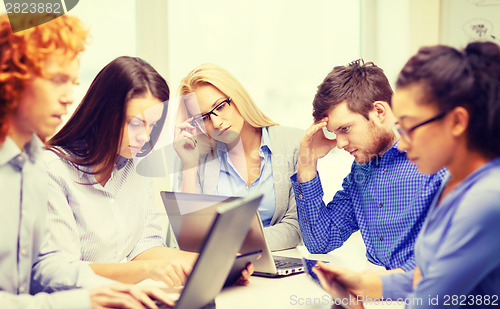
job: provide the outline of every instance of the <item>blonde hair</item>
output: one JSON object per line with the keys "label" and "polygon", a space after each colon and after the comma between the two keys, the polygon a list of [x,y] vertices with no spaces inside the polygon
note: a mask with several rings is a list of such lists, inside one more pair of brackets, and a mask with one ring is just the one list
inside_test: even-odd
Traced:
{"label": "blonde hair", "polygon": [[[179,89],[179,95],[182,96],[195,92],[198,87],[204,85],[210,84],[232,99],[232,103],[238,110],[245,121],[253,127],[257,128],[275,125],[278,125],[273,121],[260,110],[242,85],[233,75],[223,68],[214,64],[207,63],[199,66],[190,72],[181,82]],[[187,119],[187,110],[185,105],[181,99],[178,116]]]}

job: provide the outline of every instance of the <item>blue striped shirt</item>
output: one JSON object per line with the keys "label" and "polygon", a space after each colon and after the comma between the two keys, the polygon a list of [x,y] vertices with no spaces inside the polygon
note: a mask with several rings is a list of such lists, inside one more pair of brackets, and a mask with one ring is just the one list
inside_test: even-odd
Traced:
{"label": "blue striped shirt", "polygon": [[332,201],[325,206],[319,175],[307,182],[298,183],[296,174],[292,176],[292,184],[296,198],[299,222],[305,245],[311,253],[327,253],[341,246],[355,231],[360,230],[367,249],[366,256],[372,263],[383,266],[387,269],[401,268],[407,271],[415,268],[415,263],[413,251],[415,240],[426,217],[429,206],[447,172],[443,170],[434,175],[424,175],[418,172],[416,166],[410,163],[404,153],[397,151],[397,142],[381,156],[365,164],[353,163],[350,174],[344,179],[341,190],[336,193]]}

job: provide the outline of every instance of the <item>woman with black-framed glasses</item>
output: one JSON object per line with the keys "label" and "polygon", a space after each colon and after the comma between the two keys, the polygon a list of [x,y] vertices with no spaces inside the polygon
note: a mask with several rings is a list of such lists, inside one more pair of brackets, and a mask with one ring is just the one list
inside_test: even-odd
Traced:
{"label": "woman with black-framed glasses", "polygon": [[302,130],[279,126],[265,115],[256,105],[243,87],[228,71],[214,64],[205,64],[196,68],[185,77],[181,83],[179,93],[181,97],[178,120],[175,133],[174,147],[182,162],[182,166],[177,183],[178,190],[185,192],[211,194],[230,196],[246,196],[256,192],[263,193],[264,197],[259,210],[263,223],[266,236],[272,250],[280,250],[295,247],[300,243],[301,236],[297,219],[296,205],[289,177],[295,173],[300,139],[303,134]]}
{"label": "woman with black-framed glasses", "polygon": [[320,263],[317,273],[326,289],[332,280],[339,280],[361,299],[401,299],[411,308],[417,307],[456,308],[460,307],[473,308],[497,307],[500,303],[500,243],[498,239],[500,232],[500,46],[491,42],[472,42],[462,51],[446,46],[436,46],[423,48],[406,63],[398,78],[397,89],[392,99],[394,113],[398,120],[399,131],[403,137],[399,146],[422,173],[430,174],[446,166],[451,175],[443,184],[430,207],[429,213],[415,244],[416,268],[410,272],[380,276],[362,275]]}

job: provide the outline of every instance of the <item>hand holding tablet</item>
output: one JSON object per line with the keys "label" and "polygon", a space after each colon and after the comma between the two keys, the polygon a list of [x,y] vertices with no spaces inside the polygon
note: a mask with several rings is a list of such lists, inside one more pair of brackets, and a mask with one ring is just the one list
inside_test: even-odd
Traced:
{"label": "hand holding tablet", "polygon": [[336,278],[336,273],[329,270],[327,262],[323,262],[309,259],[303,259],[306,270],[309,276],[332,296],[332,302],[340,308],[353,309],[359,309],[364,308],[361,301],[358,302],[356,295],[348,291]]}

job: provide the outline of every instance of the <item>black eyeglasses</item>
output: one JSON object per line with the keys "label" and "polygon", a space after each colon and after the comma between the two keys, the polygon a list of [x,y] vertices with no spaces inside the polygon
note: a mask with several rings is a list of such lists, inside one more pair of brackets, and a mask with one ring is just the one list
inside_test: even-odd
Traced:
{"label": "black eyeglasses", "polygon": [[443,112],[428,120],[407,129],[403,128],[398,124],[400,123],[395,123],[393,126],[394,128],[399,134],[406,142],[410,142],[412,141],[411,134],[414,130],[420,127],[438,120],[442,119],[447,113],[448,112]]}
{"label": "black eyeglasses", "polygon": [[211,120],[210,115],[220,116],[218,115],[225,110],[226,106],[230,106],[231,102],[232,102],[231,98],[228,97],[228,98],[220,103],[210,111],[206,113],[196,117],[191,121],[191,125],[195,126],[203,130],[203,129],[202,125],[206,125],[207,122]]}

